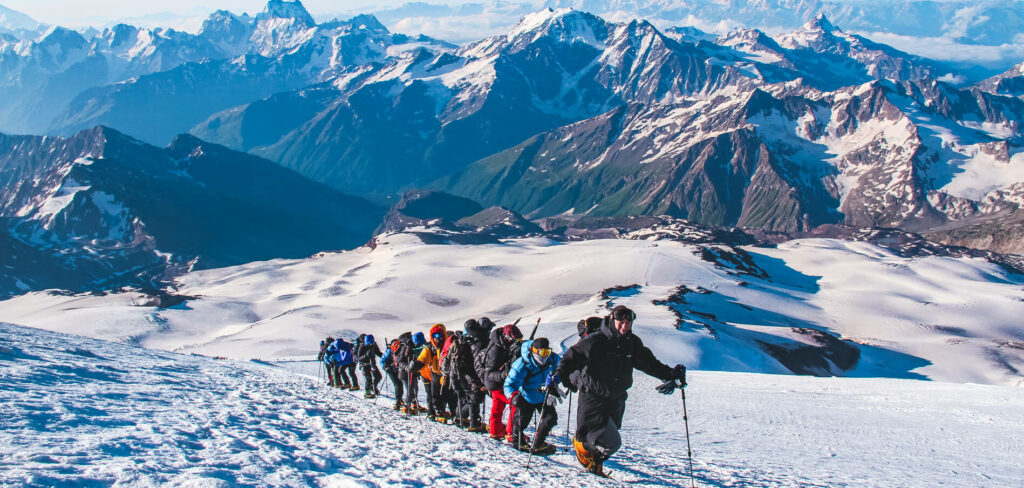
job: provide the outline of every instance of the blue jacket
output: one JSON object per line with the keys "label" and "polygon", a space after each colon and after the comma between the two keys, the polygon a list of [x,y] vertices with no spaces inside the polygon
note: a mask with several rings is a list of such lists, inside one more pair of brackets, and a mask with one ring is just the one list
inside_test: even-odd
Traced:
{"label": "blue jacket", "polygon": [[379,363],[382,369],[389,371],[391,371],[395,369],[391,347],[385,347],[383,354],[379,359]]}
{"label": "blue jacket", "polygon": [[340,359],[339,349],[338,346],[338,341],[332,342],[327,346],[325,355],[324,356],[324,363],[329,366],[333,366],[337,364]]}
{"label": "blue jacket", "polygon": [[520,357],[515,360],[504,383],[504,393],[507,398],[511,398],[514,392],[519,392],[527,402],[535,404],[541,403],[544,399],[545,394],[542,390],[550,373],[554,371],[559,362],[560,356],[552,352],[544,366],[537,364],[530,351],[533,340],[522,342],[520,350]]}
{"label": "blue jacket", "polygon": [[350,364],[354,364],[355,360],[351,344],[345,341],[339,339],[334,342],[338,344],[339,354],[338,360],[336,364],[340,366],[346,366]]}

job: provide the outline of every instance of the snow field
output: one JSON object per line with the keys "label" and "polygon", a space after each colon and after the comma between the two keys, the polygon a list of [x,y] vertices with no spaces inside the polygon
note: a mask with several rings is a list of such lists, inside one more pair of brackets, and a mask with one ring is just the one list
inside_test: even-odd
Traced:
{"label": "snow field", "polygon": [[[345,392],[319,385],[314,362],[265,363],[221,360],[169,353],[0,323],[0,419],[0,485],[8,486],[546,486],[687,486],[688,478],[680,395],[662,396],[652,390],[657,381],[639,373],[628,404],[623,430],[624,448],[608,464],[617,479],[609,481],[582,473],[571,453],[533,459],[533,470],[525,471],[526,455],[480,435],[428,422],[423,417],[405,418],[389,408],[392,399],[363,400],[360,392]],[[1015,442],[1024,436],[1024,391],[1012,387],[948,384],[907,380],[821,378],[717,372],[691,372],[687,396],[695,472],[699,487],[921,487],[954,486],[1016,487],[1024,477],[1024,466]],[[562,402],[551,442],[564,448],[568,405]]]}
{"label": "snow field", "polygon": [[[35,293],[0,302],[0,320],[179,352],[245,359],[311,358],[325,335],[354,338],[360,333],[372,333],[380,341],[439,322],[458,330],[469,317],[488,316],[500,325],[522,317],[522,326],[531,328],[538,316],[544,321],[538,334],[556,340],[573,337],[578,319],[607,313],[607,306],[623,303],[638,311],[637,331],[663,360],[702,370],[781,373],[789,371],[758,347],[757,341],[791,343],[803,341],[795,329],[820,329],[858,344],[862,358],[846,376],[911,378],[1019,386],[1024,376],[1024,334],[1017,319],[1024,315],[1024,278],[981,260],[942,258],[902,258],[871,244],[822,239],[793,240],[774,249],[747,248],[757,266],[767,273],[767,279],[737,273],[699,258],[700,247],[669,241],[603,240],[563,243],[542,239],[516,239],[493,245],[425,245],[409,234],[386,235],[379,246],[297,260],[277,260],[191,273],[181,278],[180,293],[198,298],[165,310],[146,305],[138,294],[59,296]],[[669,298],[681,284],[692,290],[676,308],[686,319],[678,329],[672,307],[652,303]],[[619,285],[640,285],[602,300],[600,291]]]}

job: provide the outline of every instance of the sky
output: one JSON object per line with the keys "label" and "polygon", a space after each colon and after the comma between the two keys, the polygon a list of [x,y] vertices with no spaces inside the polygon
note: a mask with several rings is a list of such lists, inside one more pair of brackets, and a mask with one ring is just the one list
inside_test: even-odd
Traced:
{"label": "sky", "polygon": [[[154,14],[167,13],[193,15],[205,15],[214,10],[223,9],[238,13],[245,12],[253,14],[263,10],[267,0],[218,0],[214,2],[207,0],[176,0],[172,2],[160,2],[129,0],[0,0],[1,5],[28,15],[39,22],[74,27],[105,24],[118,19],[131,18]],[[303,4],[313,14],[324,12],[344,11],[364,7],[404,4],[408,0],[304,0]]]}

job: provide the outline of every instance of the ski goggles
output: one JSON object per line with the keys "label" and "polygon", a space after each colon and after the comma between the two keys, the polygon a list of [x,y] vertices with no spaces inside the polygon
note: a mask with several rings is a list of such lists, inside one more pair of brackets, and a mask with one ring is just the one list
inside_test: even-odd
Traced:
{"label": "ski goggles", "polygon": [[444,338],[444,335],[442,333],[438,332],[436,334],[435,332],[432,336],[433,339],[440,339]]}
{"label": "ski goggles", "polygon": [[541,357],[549,357],[552,352],[553,351],[549,348],[544,348],[540,349],[536,348],[531,348],[531,351],[535,354]]}

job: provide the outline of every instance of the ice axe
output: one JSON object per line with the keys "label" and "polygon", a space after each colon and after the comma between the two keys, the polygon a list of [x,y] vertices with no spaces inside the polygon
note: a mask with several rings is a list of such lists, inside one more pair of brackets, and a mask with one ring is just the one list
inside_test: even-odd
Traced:
{"label": "ice axe", "polygon": [[529,339],[530,341],[534,340],[534,336],[537,336],[537,327],[541,327],[541,317],[537,317],[537,322],[534,326],[534,331],[529,332]]}

